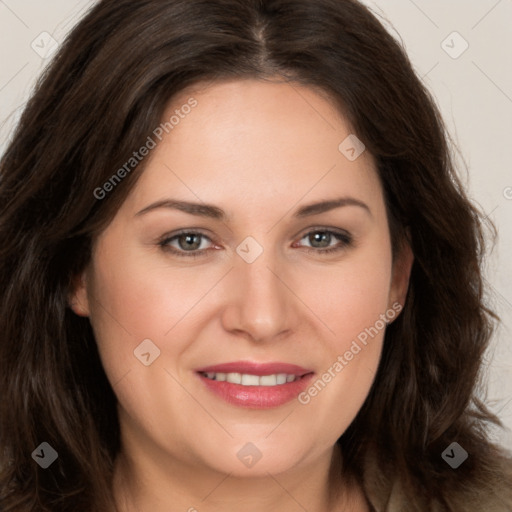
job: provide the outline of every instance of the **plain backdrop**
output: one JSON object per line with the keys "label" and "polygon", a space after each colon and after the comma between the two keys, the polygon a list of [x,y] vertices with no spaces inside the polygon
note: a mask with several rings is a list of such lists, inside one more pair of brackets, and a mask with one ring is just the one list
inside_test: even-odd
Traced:
{"label": "plain backdrop", "polygon": [[[498,228],[499,238],[486,264],[486,274],[494,308],[502,318],[502,323],[487,354],[488,380],[489,384],[487,399],[507,427],[505,431],[493,431],[493,437],[512,451],[512,270],[510,264],[512,253],[512,96],[512,0],[365,0],[395,37],[402,41],[418,74],[436,98],[449,130],[463,158],[458,160],[461,174],[472,196]],[[0,155],[4,151],[20,113],[38,77],[51,57],[52,49],[60,43],[75,24],[96,1],[92,0],[0,0]]]}

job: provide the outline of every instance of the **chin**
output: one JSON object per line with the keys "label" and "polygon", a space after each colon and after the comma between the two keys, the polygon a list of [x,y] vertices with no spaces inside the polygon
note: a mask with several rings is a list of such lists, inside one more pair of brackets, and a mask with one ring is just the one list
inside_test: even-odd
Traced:
{"label": "chin", "polygon": [[204,464],[222,473],[228,473],[235,477],[245,478],[250,477],[256,478],[261,477],[268,477],[268,473],[275,474],[286,472],[300,464],[304,457],[304,448],[298,450],[297,446],[291,446],[284,448],[276,443],[272,443],[267,440],[262,439],[260,443],[256,440],[255,442],[248,441],[238,442],[233,446],[228,447],[224,446],[222,450],[218,455],[214,453],[209,454],[211,456],[204,460]]}

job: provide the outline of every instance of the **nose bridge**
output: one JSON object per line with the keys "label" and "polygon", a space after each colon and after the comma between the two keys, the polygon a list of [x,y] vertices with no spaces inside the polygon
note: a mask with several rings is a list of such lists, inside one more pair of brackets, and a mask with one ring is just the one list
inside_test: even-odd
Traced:
{"label": "nose bridge", "polygon": [[[255,258],[255,245],[249,240],[246,246],[243,242],[237,249],[240,255],[236,257],[234,267],[230,277],[230,285],[233,291],[227,313],[224,317],[226,329],[247,331],[254,339],[272,338],[290,327],[289,323],[291,319],[290,310],[294,306],[289,302],[293,301],[293,296],[280,279],[286,280],[284,276],[279,276],[284,266],[279,263],[277,253],[270,248],[263,249]],[[240,249],[248,251],[240,254]]]}
{"label": "nose bridge", "polygon": [[274,302],[281,302],[283,293],[282,284],[276,276],[275,268],[277,267],[275,258],[270,255],[271,251],[267,251],[267,256],[262,256],[252,263],[239,262],[234,271],[238,274],[243,291],[243,295],[251,299],[254,305],[261,303],[270,305]]}

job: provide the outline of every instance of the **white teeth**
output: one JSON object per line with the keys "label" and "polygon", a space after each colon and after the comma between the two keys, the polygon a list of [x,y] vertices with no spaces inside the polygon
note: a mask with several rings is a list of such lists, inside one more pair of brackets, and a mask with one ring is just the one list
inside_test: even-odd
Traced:
{"label": "white teeth", "polygon": [[247,374],[243,374],[241,378],[241,384],[245,386],[255,386],[259,385],[260,378],[258,376],[254,375]]}
{"label": "white teeth", "polygon": [[241,384],[242,376],[240,373],[227,373],[226,376],[226,381],[235,384]]}
{"label": "white teeth", "polygon": [[266,375],[268,376],[263,376],[259,377],[259,384],[262,386],[273,386],[277,385],[277,380],[276,375]]}
{"label": "white teeth", "polygon": [[283,373],[263,376],[259,376],[250,374],[230,373],[221,373],[209,372],[202,374],[209,379],[219,381],[226,381],[235,384],[240,384],[246,386],[274,386],[292,382],[301,378],[291,374],[287,374]]}
{"label": "white teeth", "polygon": [[287,379],[287,375],[285,374],[278,374],[277,377],[277,383],[278,385],[286,383]]}

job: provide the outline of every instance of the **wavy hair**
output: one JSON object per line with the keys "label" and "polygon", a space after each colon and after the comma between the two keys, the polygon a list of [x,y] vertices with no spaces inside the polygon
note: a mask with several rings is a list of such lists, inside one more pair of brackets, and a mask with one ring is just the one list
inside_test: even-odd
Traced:
{"label": "wavy hair", "polygon": [[[101,201],[94,194],[144,143],[158,124],[169,100],[189,85],[229,78],[281,79],[325,91],[376,160],[386,202],[394,254],[406,240],[415,256],[405,308],[399,318],[387,328],[381,361],[372,389],[356,418],[339,440],[344,455],[344,472],[358,479],[377,511],[512,510],[512,472],[504,452],[489,440],[489,427],[500,422],[477,397],[482,361],[497,318],[487,306],[481,268],[485,250],[483,215],[467,196],[455,169],[448,136],[435,101],[414,71],[402,46],[390,35],[372,12],[354,0],[103,0],[97,3],[73,30],[38,83],[0,164],[0,508],[3,512],[112,510],[112,467],[120,446],[115,394],[104,373],[88,319],[76,316],[67,305],[73,279],[88,263],[95,238],[111,220],[145,167],[142,162]],[[30,455],[43,440],[56,449],[59,459],[47,469],[39,468]],[[471,455],[456,471],[441,458],[441,452],[455,440]]]}

